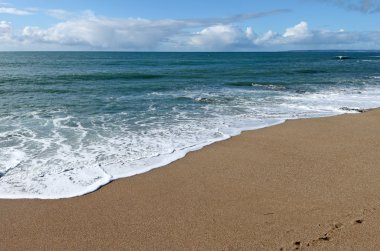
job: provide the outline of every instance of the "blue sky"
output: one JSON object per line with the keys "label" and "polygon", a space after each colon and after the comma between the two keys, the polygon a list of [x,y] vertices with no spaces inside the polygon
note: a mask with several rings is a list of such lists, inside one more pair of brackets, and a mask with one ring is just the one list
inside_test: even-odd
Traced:
{"label": "blue sky", "polygon": [[169,0],[163,1],[155,0],[111,0],[105,1],[75,0],[0,0],[0,50],[112,50],[135,51],[269,51],[303,49],[380,49],[380,0],[233,0],[208,1],[204,0],[180,1]]}

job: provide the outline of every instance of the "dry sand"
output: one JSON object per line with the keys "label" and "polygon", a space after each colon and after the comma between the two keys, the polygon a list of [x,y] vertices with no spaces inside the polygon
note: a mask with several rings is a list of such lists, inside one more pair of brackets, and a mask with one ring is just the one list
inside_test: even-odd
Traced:
{"label": "dry sand", "polygon": [[144,174],[116,181],[91,194],[77,198],[57,200],[0,200],[0,250],[41,250],[108,250],[113,249],[136,250],[282,250],[304,249],[339,250],[380,250],[380,109],[360,114],[353,114],[327,118],[296,120],[268,128],[246,132],[239,136],[207,147],[169,165]]}

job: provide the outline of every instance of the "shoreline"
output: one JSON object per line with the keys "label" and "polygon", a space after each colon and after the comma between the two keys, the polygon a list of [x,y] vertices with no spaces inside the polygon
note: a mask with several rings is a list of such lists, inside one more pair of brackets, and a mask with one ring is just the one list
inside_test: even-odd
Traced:
{"label": "shoreline", "polygon": [[132,177],[137,175],[141,175],[156,169],[165,167],[181,159],[186,157],[189,153],[201,150],[206,147],[232,138],[240,135],[245,132],[254,131],[283,124],[289,121],[297,120],[321,118],[326,118],[345,115],[346,114],[357,114],[366,112],[380,108],[355,108],[343,107],[339,109],[343,112],[339,114],[332,114],[321,116],[317,116],[293,118],[281,118],[272,119],[272,122],[264,121],[266,122],[249,126],[233,128],[230,134],[226,134],[225,137],[212,140],[211,139],[201,143],[181,149],[176,150],[176,154],[173,153],[169,154],[159,155],[151,158],[148,162],[156,162],[153,160],[157,159],[158,163],[151,164],[137,170],[133,174],[121,175],[113,177],[101,168],[106,175],[110,176],[110,179],[100,184],[93,184],[85,191],[67,195],[63,195],[59,197],[49,196],[45,196],[16,194],[10,195],[8,194],[0,195],[0,200],[24,200],[22,199],[31,200],[52,200],[69,199],[84,196],[95,192],[113,182],[118,180]]}
{"label": "shoreline", "polygon": [[113,181],[94,192],[78,197],[56,200],[22,200],[0,199],[0,212],[2,216],[0,249],[8,250],[19,249],[122,249],[137,250],[145,249],[258,250],[285,250],[304,248],[329,250],[344,249],[358,249],[375,250],[380,248],[380,231],[378,227],[380,220],[378,195],[380,191],[378,181],[380,174],[378,153],[380,149],[380,109],[374,109],[364,113],[339,115],[329,117],[288,120],[284,123],[256,130],[244,131],[239,135],[206,146],[200,150],[189,152],[185,157],[171,163],[163,168],[157,168],[143,174]]}

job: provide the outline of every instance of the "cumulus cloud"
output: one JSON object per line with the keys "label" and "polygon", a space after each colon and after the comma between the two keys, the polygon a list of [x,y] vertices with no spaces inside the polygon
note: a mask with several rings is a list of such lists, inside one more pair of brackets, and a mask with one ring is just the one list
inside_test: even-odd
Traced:
{"label": "cumulus cloud", "polygon": [[[270,30],[261,35],[256,35],[253,40],[252,38],[252,43],[259,46],[268,46],[274,42],[271,42],[276,40],[279,36],[279,34]],[[249,27],[249,28],[253,29],[250,27]]]}
{"label": "cumulus cloud", "polygon": [[294,26],[288,28],[281,34],[275,32],[270,30],[262,34],[257,34],[252,27],[248,27],[244,30],[232,25],[217,25],[206,28],[199,32],[194,34],[190,42],[192,46],[202,49],[212,49],[216,50],[221,49],[238,49],[239,47],[243,49],[254,49],[280,47],[286,48],[286,46],[310,43],[311,39],[315,39],[316,34],[309,30],[308,24],[304,21]]}
{"label": "cumulus cloud", "polygon": [[55,10],[52,14],[63,20],[52,26],[47,28],[28,26],[21,29],[13,29],[10,22],[0,21],[0,49],[61,50],[124,50],[137,51],[142,50],[163,51],[249,51],[303,49],[380,49],[380,31],[364,32],[351,32],[340,29],[336,31],[322,30],[314,30],[309,27],[308,23],[304,21],[287,28],[282,32],[276,32],[271,30],[261,33],[256,33],[254,27],[241,27],[235,23],[250,18],[255,18],[270,13],[242,14],[227,18],[184,20],[165,19],[155,20],[136,18],[118,19],[98,16],[90,11],[80,14],[73,15],[60,10]]}
{"label": "cumulus cloud", "polygon": [[293,27],[289,28],[288,27],[283,35],[284,38],[290,39],[294,41],[301,41],[310,38],[312,35],[308,27],[308,24],[304,21],[301,22]]}
{"label": "cumulus cloud", "polygon": [[6,21],[0,21],[0,34],[3,33],[8,33],[11,29],[11,23]]}
{"label": "cumulus cloud", "polygon": [[12,35],[12,30],[11,23],[6,21],[0,21],[0,42],[2,39],[2,41],[11,39]]}
{"label": "cumulus cloud", "polygon": [[234,44],[238,44],[244,38],[241,30],[238,28],[231,25],[223,25],[215,25],[204,29],[199,32],[195,33],[195,35],[191,38],[190,45],[200,48],[205,49],[217,50],[224,49],[227,47],[233,46]]}
{"label": "cumulus cloud", "polygon": [[30,41],[45,43],[52,43],[64,45],[85,45],[101,49],[126,49],[130,50],[139,49],[153,49],[159,43],[181,30],[184,25],[183,21],[169,20],[159,20],[155,21],[144,19],[111,19],[88,14],[86,17],[67,21],[59,23],[51,28],[45,29],[37,27],[26,27],[23,29],[22,36]]}
{"label": "cumulus cloud", "polygon": [[222,49],[245,50],[269,50],[317,49],[380,49],[380,44],[377,42],[380,41],[380,31],[364,32],[349,32],[341,29],[337,31],[319,30],[311,30],[306,21],[301,21],[300,23],[288,28],[281,34],[270,30],[262,34],[257,34],[252,27],[248,27],[244,30],[239,29],[238,27],[221,25],[209,27],[193,35],[191,43],[194,47],[215,50]]}
{"label": "cumulus cloud", "polygon": [[[139,18],[115,19],[97,16],[89,10],[78,17],[62,10],[49,10],[48,14],[60,19],[67,19],[47,29],[38,27],[28,26],[23,29],[22,37],[32,43],[48,43],[53,44],[75,46],[75,45],[88,46],[99,49],[134,50],[152,50],[171,45],[172,48],[187,49],[183,47],[195,45],[209,47],[222,48],[226,44],[233,44],[233,41],[239,39],[232,36],[240,34],[230,23],[233,23],[283,12],[288,10],[276,10],[267,12],[251,13],[246,13],[224,18],[196,19],[176,20],[170,19],[152,20]],[[204,27],[210,26],[199,32],[197,37],[188,38],[190,34],[187,29],[195,29]],[[222,37],[220,33],[224,33]]]}
{"label": "cumulus cloud", "polygon": [[380,0],[318,0],[318,1],[335,4],[335,5],[348,9],[358,11],[365,13],[372,13],[379,12],[380,10]]}

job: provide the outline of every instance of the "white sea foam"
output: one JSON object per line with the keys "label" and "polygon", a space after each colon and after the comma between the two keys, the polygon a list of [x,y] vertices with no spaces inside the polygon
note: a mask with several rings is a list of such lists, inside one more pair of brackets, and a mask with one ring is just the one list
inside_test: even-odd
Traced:
{"label": "white sea foam", "polygon": [[[200,149],[206,145],[237,135],[243,131],[265,127],[281,123],[287,119],[329,116],[345,113],[340,107],[365,108],[380,107],[380,88],[374,87],[358,90],[353,89],[349,90],[331,89],[315,93],[294,94],[284,92],[279,96],[275,90],[273,95],[266,95],[269,90],[233,90],[225,89],[222,94],[208,93],[201,91],[185,91],[166,94],[175,97],[186,97],[202,104],[203,111],[206,115],[201,120],[179,107],[173,107],[172,112],[176,114],[173,121],[166,121],[157,116],[144,117],[131,124],[126,124],[124,119],[129,118],[130,114],[120,114],[117,118],[106,116],[95,116],[83,121],[72,115],[68,116],[63,113],[56,113],[53,118],[45,118],[43,112],[33,112],[30,116],[30,124],[39,124],[38,128],[29,125],[15,124],[14,129],[0,134],[3,144],[0,148],[0,198],[31,198],[54,199],[79,196],[93,191],[115,179],[143,173],[155,168],[163,166],[185,156],[188,152]],[[156,112],[160,108],[151,105],[148,112]],[[250,95],[258,95],[253,98],[244,98]],[[225,100],[229,101],[228,105],[222,105]],[[235,95],[240,91],[242,95]],[[137,126],[139,130],[132,129]]]}

